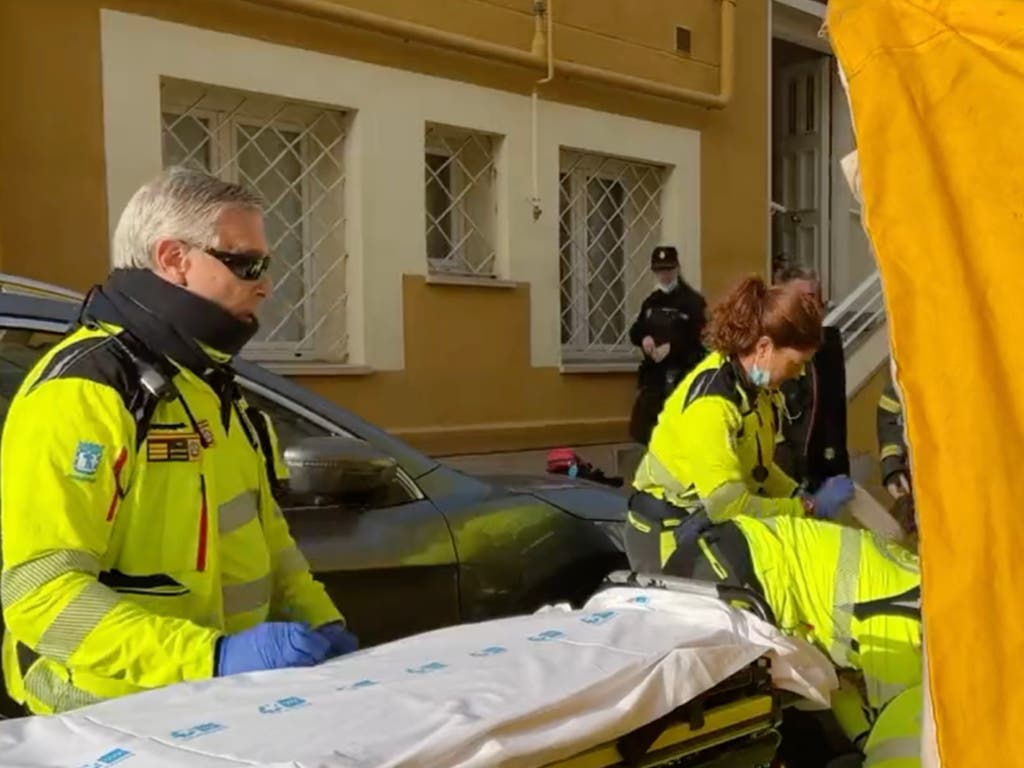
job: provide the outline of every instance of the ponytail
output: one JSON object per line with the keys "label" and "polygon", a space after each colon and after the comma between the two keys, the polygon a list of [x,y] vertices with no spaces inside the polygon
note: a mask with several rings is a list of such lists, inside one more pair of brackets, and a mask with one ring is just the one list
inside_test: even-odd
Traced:
{"label": "ponytail", "polygon": [[762,320],[764,313],[768,289],[764,281],[755,274],[744,279],[733,288],[731,292],[712,308],[710,319],[705,331],[705,342],[708,347],[728,355],[742,354],[752,349],[763,335]]}
{"label": "ponytail", "polygon": [[752,351],[760,338],[767,336],[778,347],[805,350],[816,350],[821,344],[824,309],[818,297],[802,289],[797,280],[769,288],[761,277],[752,275],[739,282],[731,292],[714,306],[704,336],[708,347],[729,356],[744,355]]}

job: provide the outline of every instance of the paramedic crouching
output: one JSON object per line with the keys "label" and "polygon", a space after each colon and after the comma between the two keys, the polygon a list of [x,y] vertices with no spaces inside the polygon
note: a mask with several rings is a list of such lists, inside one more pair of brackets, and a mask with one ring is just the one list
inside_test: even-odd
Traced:
{"label": "paramedic crouching", "polygon": [[742,516],[718,525],[706,524],[701,534],[677,547],[662,569],[665,574],[746,587],[762,595],[773,611],[778,626],[787,633],[804,637],[829,656],[836,667],[862,673],[866,702],[846,688],[833,698],[833,711],[850,740],[861,747],[875,718],[895,697],[922,682],[922,647],[920,613],[920,570],[918,556],[895,543],[884,541],[872,532],[818,520],[793,517],[754,518]]}
{"label": "paramedic crouching", "polygon": [[122,214],[113,239],[113,273],[83,303],[80,326],[43,358],[28,375],[10,407],[3,435],[0,469],[3,560],[3,669],[9,694],[33,713],[56,713],[106,699],[171,684],[248,671],[309,665],[355,649],[357,642],[295,544],[271,492],[257,411],[248,408],[235,383],[230,361],[257,332],[256,309],[270,292],[269,263],[259,196],[248,190],[195,171],[173,168],[137,190]]}
{"label": "paramedic crouching", "polygon": [[821,343],[823,307],[816,297],[794,282],[768,288],[759,277],[745,279],[713,309],[705,340],[713,351],[689,374],[666,401],[634,479],[635,494],[630,498],[626,542],[628,555],[634,570],[659,572],[680,541],[689,539],[706,521],[722,522],[743,514],[755,517],[800,516],[833,517],[854,492],[852,482],[845,475],[827,479],[813,496],[798,493],[798,485],[773,462],[780,415],[774,391],[784,381],[797,375]]}

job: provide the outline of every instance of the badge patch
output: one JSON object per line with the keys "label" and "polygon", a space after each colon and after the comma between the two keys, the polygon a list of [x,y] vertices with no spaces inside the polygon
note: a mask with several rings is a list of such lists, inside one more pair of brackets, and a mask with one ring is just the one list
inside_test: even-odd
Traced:
{"label": "badge patch", "polygon": [[72,475],[80,478],[91,480],[98,470],[104,449],[102,445],[86,441],[79,441],[74,454],[72,465]]}
{"label": "badge patch", "polygon": [[201,450],[201,445],[199,435],[195,433],[183,433],[185,434],[161,435],[150,435],[147,439],[147,461],[152,463],[167,462],[192,462],[198,460]]}
{"label": "badge patch", "polygon": [[198,429],[204,443],[209,447],[214,445],[214,437],[208,421],[204,419],[198,422]]}

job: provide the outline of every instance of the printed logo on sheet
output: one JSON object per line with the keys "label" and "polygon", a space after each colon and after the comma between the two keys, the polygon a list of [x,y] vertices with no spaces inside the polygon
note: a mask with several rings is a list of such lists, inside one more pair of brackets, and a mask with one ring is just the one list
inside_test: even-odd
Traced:
{"label": "printed logo on sheet", "polygon": [[379,682],[371,679],[363,679],[349,685],[339,687],[335,690],[341,691],[354,690],[358,690],[375,686],[379,684]]}
{"label": "printed logo on sheet", "polygon": [[220,731],[226,730],[227,726],[214,722],[206,722],[187,728],[179,729],[171,732],[172,739],[179,741],[190,741],[196,738]]}
{"label": "printed logo on sheet", "polygon": [[107,768],[124,762],[135,756],[134,753],[124,749],[116,748],[104,754],[95,760],[83,764],[78,768]]}
{"label": "printed logo on sheet", "polygon": [[301,697],[294,696],[280,699],[269,704],[261,705],[258,709],[261,714],[267,715],[279,713],[309,706],[309,702]]}
{"label": "printed logo on sheet", "polygon": [[500,646],[491,646],[476,651],[470,652],[469,656],[479,658],[497,655],[507,652],[507,648]]}
{"label": "printed logo on sheet", "polygon": [[546,630],[535,635],[529,636],[528,640],[535,642],[542,642],[549,641],[565,637],[565,633],[558,630]]}

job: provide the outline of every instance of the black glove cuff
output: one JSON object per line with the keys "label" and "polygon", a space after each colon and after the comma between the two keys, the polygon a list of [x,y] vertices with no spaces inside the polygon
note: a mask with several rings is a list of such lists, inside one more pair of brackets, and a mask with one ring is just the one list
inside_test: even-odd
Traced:
{"label": "black glove cuff", "polygon": [[224,636],[220,636],[216,639],[213,651],[213,677],[219,677],[220,653],[221,645],[225,638]]}

